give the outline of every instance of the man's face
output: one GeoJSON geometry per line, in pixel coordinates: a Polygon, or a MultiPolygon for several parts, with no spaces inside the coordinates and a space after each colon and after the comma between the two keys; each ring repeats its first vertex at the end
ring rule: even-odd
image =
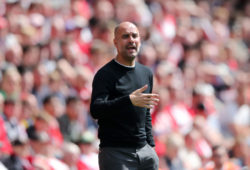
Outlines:
{"type": "Polygon", "coordinates": [[[219,168],[223,166],[223,165],[227,160],[228,158],[226,149],[221,147],[222,148],[219,148],[214,151],[213,152],[212,160],[214,161],[216,167],[220,167],[219,168]]]}
{"type": "Polygon", "coordinates": [[[4,107],[4,113],[6,117],[7,115],[7,118],[10,118],[15,116],[15,109],[16,111],[15,104],[13,103],[9,104],[5,104],[4,107]]]}
{"type": "Polygon", "coordinates": [[[122,56],[125,60],[133,60],[138,54],[140,46],[140,38],[138,30],[136,26],[132,24],[124,24],[120,26],[115,35],[114,43],[117,49],[118,53],[118,55],[122,56]]]}

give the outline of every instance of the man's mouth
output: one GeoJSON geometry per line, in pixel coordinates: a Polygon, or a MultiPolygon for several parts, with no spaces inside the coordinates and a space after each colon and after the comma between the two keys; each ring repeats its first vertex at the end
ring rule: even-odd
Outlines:
{"type": "Polygon", "coordinates": [[[129,51],[137,51],[137,50],[136,46],[127,46],[127,48],[125,48],[129,51]]]}

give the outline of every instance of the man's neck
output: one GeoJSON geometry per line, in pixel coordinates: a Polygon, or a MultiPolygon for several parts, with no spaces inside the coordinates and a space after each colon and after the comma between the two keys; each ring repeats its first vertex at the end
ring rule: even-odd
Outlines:
{"type": "Polygon", "coordinates": [[[123,59],[124,58],[122,58],[118,56],[116,56],[115,61],[124,66],[130,67],[134,67],[135,65],[135,60],[128,61],[123,59]]]}

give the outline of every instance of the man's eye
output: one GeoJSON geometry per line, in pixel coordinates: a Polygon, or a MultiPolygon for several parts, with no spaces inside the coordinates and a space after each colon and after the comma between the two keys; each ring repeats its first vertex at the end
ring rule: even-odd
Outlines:
{"type": "Polygon", "coordinates": [[[137,38],[138,36],[138,34],[133,34],[132,36],[133,38],[137,38]]]}
{"type": "Polygon", "coordinates": [[[122,38],[124,38],[124,39],[129,37],[129,35],[125,34],[127,35],[123,35],[122,38]]]}

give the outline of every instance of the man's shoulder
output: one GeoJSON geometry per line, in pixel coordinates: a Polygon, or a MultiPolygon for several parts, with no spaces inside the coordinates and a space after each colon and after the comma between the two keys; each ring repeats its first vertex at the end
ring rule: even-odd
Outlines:
{"type": "Polygon", "coordinates": [[[96,72],[95,77],[102,77],[107,75],[111,76],[110,75],[114,73],[114,65],[113,67],[114,63],[113,62],[115,61],[112,60],[110,61],[103,66],[96,72]]]}
{"type": "Polygon", "coordinates": [[[65,113],[63,114],[59,117],[57,119],[59,123],[62,123],[69,122],[69,118],[67,114],[65,113]]]}
{"type": "Polygon", "coordinates": [[[138,62],[136,62],[136,68],[139,70],[143,71],[145,73],[152,74],[152,71],[149,67],[142,64],[138,62]]]}
{"type": "Polygon", "coordinates": [[[113,69],[114,67],[114,60],[113,59],[108,62],[97,71],[99,72],[104,71],[108,71],[113,69]]]}

